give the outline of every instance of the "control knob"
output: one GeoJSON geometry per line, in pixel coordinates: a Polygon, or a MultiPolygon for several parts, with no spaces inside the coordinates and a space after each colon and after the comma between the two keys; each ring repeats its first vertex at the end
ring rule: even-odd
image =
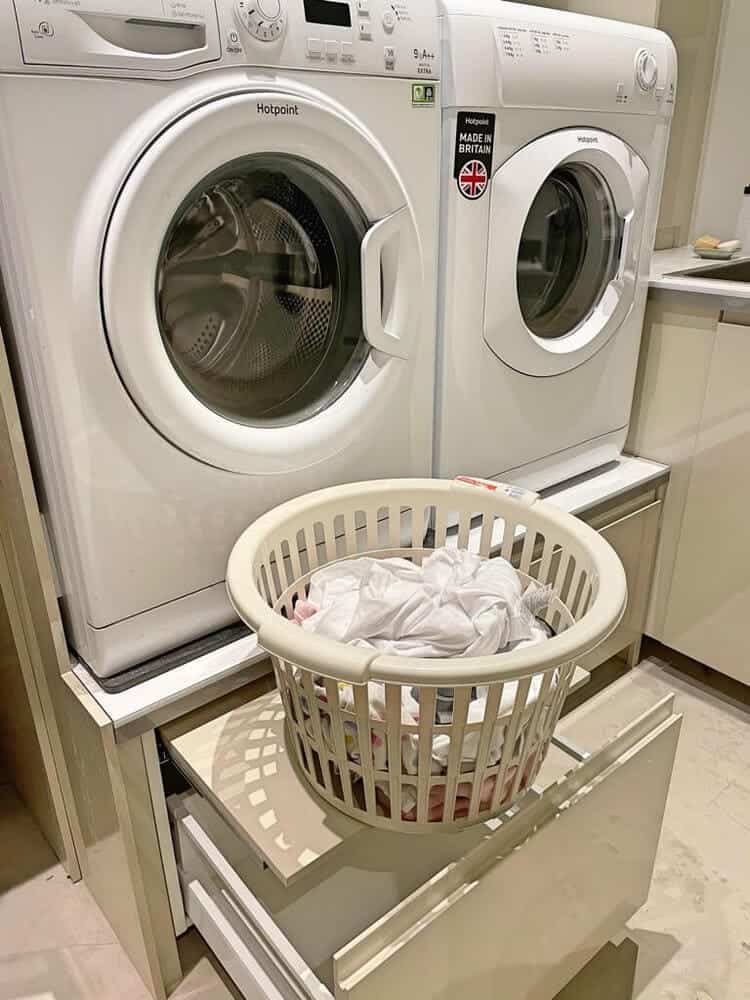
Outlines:
{"type": "Polygon", "coordinates": [[[656,58],[653,53],[646,49],[640,49],[636,55],[635,66],[636,81],[640,89],[646,93],[650,93],[655,89],[658,79],[658,64],[656,58]]]}
{"type": "Polygon", "coordinates": [[[243,28],[252,36],[261,42],[270,42],[279,38],[284,30],[286,19],[286,12],[283,6],[283,0],[236,0],[235,7],[238,19],[243,28]]]}

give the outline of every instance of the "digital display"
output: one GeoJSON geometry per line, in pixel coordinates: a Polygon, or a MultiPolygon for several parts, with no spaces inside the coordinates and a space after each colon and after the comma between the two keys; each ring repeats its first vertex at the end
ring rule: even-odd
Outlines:
{"type": "Polygon", "coordinates": [[[343,27],[352,27],[350,4],[336,0],[304,0],[304,8],[306,21],[310,23],[343,27]]]}

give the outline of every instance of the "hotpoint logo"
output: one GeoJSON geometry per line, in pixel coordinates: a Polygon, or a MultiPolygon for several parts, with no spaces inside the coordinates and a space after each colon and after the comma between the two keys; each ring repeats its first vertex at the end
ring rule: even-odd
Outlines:
{"type": "Polygon", "coordinates": [[[590,136],[580,135],[577,137],[579,142],[586,144],[598,144],[599,140],[598,137],[590,136]]]}
{"type": "Polygon", "coordinates": [[[278,116],[296,116],[300,114],[298,104],[277,104],[257,102],[257,113],[260,115],[277,117],[278,116]]]}

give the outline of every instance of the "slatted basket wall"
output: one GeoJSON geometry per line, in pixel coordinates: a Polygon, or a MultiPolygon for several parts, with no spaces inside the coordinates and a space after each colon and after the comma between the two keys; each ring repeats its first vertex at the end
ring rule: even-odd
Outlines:
{"type": "Polygon", "coordinates": [[[509,808],[533,783],[542,765],[570,685],[577,659],[600,644],[617,626],[626,605],[626,582],[620,561],[606,541],[588,526],[526,492],[479,481],[397,480],[347,485],[313,493],[280,506],[255,522],[239,539],[228,562],[227,587],[235,607],[271,655],[285,710],[288,747],[308,781],[321,796],[344,812],[374,826],[410,832],[444,831],[483,821],[509,808]],[[295,601],[306,596],[311,575],[322,565],[363,555],[379,558],[399,556],[418,562],[445,545],[463,548],[484,557],[502,556],[512,563],[524,583],[549,584],[554,593],[543,616],[554,637],[528,648],[476,658],[419,659],[348,646],[303,630],[292,622],[295,601]],[[402,719],[402,685],[420,705],[417,724],[402,719]],[[469,719],[472,695],[480,687],[485,695],[483,715],[469,719]],[[442,736],[444,764],[437,768],[432,745],[442,736]],[[440,704],[451,706],[447,716],[435,710],[440,704]]]}

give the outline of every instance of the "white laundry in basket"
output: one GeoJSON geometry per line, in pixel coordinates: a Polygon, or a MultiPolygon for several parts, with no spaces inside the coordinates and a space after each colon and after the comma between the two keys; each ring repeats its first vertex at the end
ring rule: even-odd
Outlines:
{"type": "MultiPolygon", "coordinates": [[[[513,565],[501,558],[486,560],[461,549],[438,549],[420,566],[401,558],[379,560],[365,557],[326,566],[312,575],[308,599],[294,617],[303,628],[346,643],[413,657],[480,656],[546,641],[550,634],[534,615],[547,605],[551,588],[531,584],[525,592],[513,565]]],[[[506,721],[515,703],[517,681],[504,686],[488,751],[488,765],[498,763],[503,750],[506,721]]],[[[419,738],[416,734],[401,737],[401,773],[417,775],[419,738]]],[[[432,736],[432,773],[439,774],[446,770],[451,738],[442,733],[432,736]]],[[[371,719],[382,721],[386,718],[385,685],[371,680],[367,686],[371,719]]],[[[401,686],[401,723],[418,724],[420,707],[407,686],[401,686]]],[[[467,723],[482,722],[486,711],[487,688],[478,687],[468,709],[467,723]]],[[[462,766],[476,762],[480,733],[473,731],[464,734],[461,755],[462,766]]],[[[383,772],[389,765],[385,741],[373,734],[373,769],[383,772]]],[[[416,792],[407,784],[402,791],[402,815],[407,816],[416,808],[416,792]]],[[[352,686],[339,684],[340,708],[354,713],[354,700],[352,686]]],[[[525,704],[532,706],[537,699],[543,677],[533,677],[525,704]]],[[[355,726],[351,722],[347,740],[352,758],[358,760],[355,726]]],[[[324,717],[323,733],[332,750],[332,740],[324,717]]],[[[387,799],[388,783],[376,783],[380,793],[387,799]]],[[[325,690],[316,683],[316,695],[325,700],[325,690]]]]}
{"type": "Polygon", "coordinates": [[[524,595],[521,581],[512,565],[502,558],[484,559],[465,550],[441,548],[426,558],[421,566],[402,558],[376,559],[366,557],[330,564],[312,574],[308,598],[317,613],[300,622],[303,628],[346,644],[375,648],[384,653],[417,657],[456,657],[491,655],[513,643],[536,638],[538,627],[534,615],[542,588],[534,587],[524,595]]]}

